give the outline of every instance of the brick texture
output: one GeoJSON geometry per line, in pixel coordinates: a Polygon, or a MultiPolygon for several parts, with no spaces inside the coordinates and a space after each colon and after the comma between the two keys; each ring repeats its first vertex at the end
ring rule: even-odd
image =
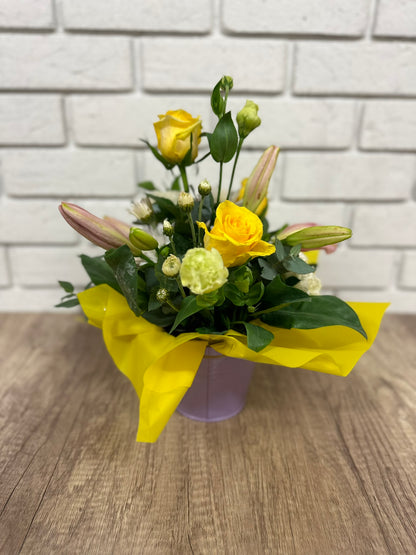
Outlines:
{"type": "Polygon", "coordinates": [[[235,84],[240,91],[264,91],[274,93],[279,92],[283,89],[285,72],[285,44],[275,41],[254,39],[250,41],[238,39],[188,39],[181,38],[173,39],[169,38],[155,39],[143,40],[143,60],[144,86],[145,90],[160,91],[182,91],[187,89],[197,91],[209,91],[218,80],[219,76],[230,73],[231,67],[235,84]]]}
{"type": "Polygon", "coordinates": [[[134,0],[114,0],[103,2],[99,0],[64,0],[63,5],[65,27],[69,29],[86,30],[140,31],[151,32],[183,32],[195,34],[209,32],[211,25],[211,2],[207,0],[199,0],[196,8],[194,0],[159,0],[155,2],[151,0],[140,1],[134,0]]]}
{"type": "Polygon", "coordinates": [[[374,34],[380,37],[407,37],[412,38],[416,37],[416,2],[413,0],[379,0],[374,34]]]}
{"type": "MultiPolygon", "coordinates": [[[[390,300],[392,312],[416,312],[416,4],[414,0],[252,0],[199,0],[140,0],[0,0],[0,310],[51,311],[62,295],[56,280],[69,279],[82,288],[86,278],[76,253],[99,254],[103,252],[75,233],[57,211],[61,199],[78,203],[98,216],[111,215],[130,223],[134,220],[128,209],[132,198],[143,195],[136,182],[152,179],[159,188],[169,187],[178,169],[168,173],[139,139],[156,143],[153,125],[158,115],[179,107],[202,117],[203,131],[212,132],[217,120],[211,111],[209,93],[222,74],[233,76],[235,85],[227,105],[235,116],[249,98],[258,104],[262,124],[246,139],[234,179],[234,195],[239,190],[242,179],[249,175],[264,149],[273,144],[282,148],[269,188],[269,220],[274,230],[286,223],[307,222],[351,227],[354,235],[331,256],[321,255],[318,272],[326,292],[337,294],[348,300],[390,300]]],[[[193,188],[206,177],[216,189],[219,176],[218,166],[206,159],[187,172],[193,188]]],[[[224,166],[223,191],[227,191],[232,164],[224,166]]],[[[207,152],[207,138],[201,138],[200,157],[207,152]]]]}
{"type": "Polygon", "coordinates": [[[416,73],[415,69],[416,49],[416,44],[408,43],[365,43],[335,42],[331,44],[319,42],[313,44],[304,42],[298,45],[296,56],[296,62],[294,86],[294,92],[298,94],[327,94],[350,95],[358,94],[379,96],[384,95],[411,95],[416,96],[416,73]]]}
{"type": "Polygon", "coordinates": [[[374,150],[411,150],[416,151],[416,101],[412,100],[396,101],[398,100],[389,100],[387,101],[376,101],[373,103],[367,103],[365,107],[360,141],[360,145],[363,149],[374,150]]]}
{"type": "Polygon", "coordinates": [[[416,289],[416,252],[409,252],[404,254],[403,264],[401,269],[400,284],[403,287],[416,289]]]}
{"type": "Polygon", "coordinates": [[[44,29],[49,30],[54,28],[54,19],[52,5],[52,0],[0,0],[0,29],[6,28],[7,29],[44,29]]]}
{"type": "Polygon", "coordinates": [[[3,174],[5,190],[11,195],[20,196],[84,196],[124,196],[133,194],[135,183],[134,158],[132,152],[100,150],[38,149],[11,150],[3,151],[2,158],[3,174]]]}
{"type": "Polygon", "coordinates": [[[332,0],[328,2],[324,0],[264,0],[260,3],[241,0],[223,0],[223,20],[226,31],[237,33],[262,33],[319,35],[336,36],[361,36],[365,31],[368,18],[369,0],[352,0],[347,3],[342,0],[332,0]]]}
{"type": "Polygon", "coordinates": [[[59,90],[67,89],[76,90],[125,90],[131,88],[132,84],[130,52],[127,39],[117,37],[77,36],[48,36],[11,34],[0,36],[0,89],[19,89],[23,90],[36,89],[59,90]]]}
{"type": "Polygon", "coordinates": [[[415,160],[413,156],[404,154],[400,155],[384,154],[362,154],[302,153],[291,153],[286,155],[283,197],[290,199],[352,199],[384,200],[398,200],[410,198],[415,176],[415,160]]]}
{"type": "Polygon", "coordinates": [[[65,135],[61,105],[61,100],[58,96],[50,95],[41,95],[33,96],[25,94],[6,94],[0,96],[0,144],[15,145],[63,145],[65,141],[65,135]]]}

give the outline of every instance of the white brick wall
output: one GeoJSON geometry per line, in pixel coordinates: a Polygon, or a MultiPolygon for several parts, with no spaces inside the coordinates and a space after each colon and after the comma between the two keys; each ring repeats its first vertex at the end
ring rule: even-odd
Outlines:
{"type": "MultiPolygon", "coordinates": [[[[269,217],[273,226],[304,221],[352,226],[353,238],[330,256],[322,254],[319,273],[326,289],[348,300],[369,301],[390,300],[394,312],[416,312],[416,33],[416,0],[252,0],[199,0],[140,0],[0,0],[0,311],[51,310],[60,297],[57,279],[68,279],[82,287],[86,280],[77,253],[97,253],[62,220],[57,209],[60,199],[76,201],[101,216],[108,214],[127,220],[130,198],[138,192],[135,182],[148,179],[167,184],[171,178],[144,147],[141,137],[155,142],[152,121],[169,109],[183,108],[203,118],[204,130],[210,131],[214,124],[207,93],[223,73],[233,75],[236,86],[229,105],[237,112],[249,98],[259,103],[262,124],[247,141],[234,185],[247,176],[264,148],[274,143],[282,148],[270,189],[269,217]]],[[[190,179],[195,183],[205,177],[216,183],[218,169],[204,161],[190,179]]]]}

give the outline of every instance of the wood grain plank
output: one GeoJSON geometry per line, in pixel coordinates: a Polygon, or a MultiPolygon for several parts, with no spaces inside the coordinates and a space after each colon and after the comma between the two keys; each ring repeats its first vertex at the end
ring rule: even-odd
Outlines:
{"type": "Polygon", "coordinates": [[[415,317],[388,317],[372,350],[363,357],[349,377],[343,378],[296,369],[262,366],[257,367],[244,412],[227,421],[205,425],[174,414],[157,443],[150,445],[135,443],[138,408],[136,396],[128,381],[117,372],[103,345],[100,332],[68,317],[45,316],[22,319],[20,315],[0,320],[0,360],[3,364],[0,391],[2,421],[0,467],[2,471],[0,499],[6,507],[0,518],[0,536],[6,553],[138,553],[142,554],[191,553],[376,554],[416,553],[416,493],[415,489],[416,433],[415,317]],[[15,352],[8,352],[7,345],[15,345],[15,352]]]}

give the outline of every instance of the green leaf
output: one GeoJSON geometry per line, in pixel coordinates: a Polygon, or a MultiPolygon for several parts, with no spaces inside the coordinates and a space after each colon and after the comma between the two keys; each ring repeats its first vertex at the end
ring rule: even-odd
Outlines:
{"type": "Polygon", "coordinates": [[[275,278],[277,274],[277,270],[273,264],[268,260],[269,256],[268,258],[258,258],[258,263],[261,269],[261,277],[266,280],[270,281],[274,279],[275,278]]]}
{"type": "Polygon", "coordinates": [[[238,143],[238,135],[231,116],[231,112],[227,112],[218,122],[212,134],[208,135],[208,138],[211,154],[213,158],[216,162],[229,162],[233,157],[237,149],[238,143]]]}
{"type": "Polygon", "coordinates": [[[211,96],[211,106],[214,113],[219,118],[221,118],[224,112],[225,102],[221,95],[221,85],[222,79],[220,79],[213,89],[211,96]]]}
{"type": "Polygon", "coordinates": [[[137,184],[138,187],[147,190],[156,190],[156,188],[152,181],[142,181],[137,184]]]}
{"type": "Polygon", "coordinates": [[[159,310],[155,310],[144,312],[141,316],[151,323],[157,325],[157,326],[166,328],[172,324],[175,318],[175,313],[168,314],[164,313],[162,308],[157,309],[159,310]]]}
{"type": "Polygon", "coordinates": [[[171,169],[176,165],[166,160],[157,149],[150,144],[147,140],[142,139],[142,143],[143,141],[149,148],[155,157],[164,165],[166,169],[170,170],[171,169]]]}
{"type": "Polygon", "coordinates": [[[196,295],[190,295],[183,300],[179,311],[176,316],[174,323],[169,333],[172,333],[177,327],[183,321],[190,316],[197,313],[204,309],[204,307],[199,305],[198,304],[196,295]]]}
{"type": "Polygon", "coordinates": [[[54,306],[61,308],[61,307],[66,308],[70,308],[76,306],[80,304],[77,297],[75,297],[69,300],[65,301],[64,301],[54,306]]]}
{"type": "Polygon", "coordinates": [[[102,256],[98,257],[90,257],[86,255],[80,255],[81,261],[83,266],[94,285],[107,284],[120,293],[121,291],[113,271],[108,265],[102,256]]]}
{"type": "Polygon", "coordinates": [[[308,302],[301,302],[292,304],[274,312],[262,315],[261,320],[270,325],[287,329],[293,328],[302,329],[313,329],[322,327],[338,325],[348,327],[358,332],[366,338],[367,338],[366,332],[363,328],[357,315],[351,307],[337,297],[327,295],[310,297],[308,302]]]}
{"type": "Polygon", "coordinates": [[[171,185],[171,190],[174,191],[180,191],[180,176],[176,176],[174,180],[171,185]]]}
{"type": "Polygon", "coordinates": [[[180,218],[180,211],[177,205],[176,205],[169,199],[162,197],[156,196],[148,192],[147,197],[151,198],[160,209],[164,215],[168,214],[173,216],[176,218],[180,218]]]}
{"type": "Polygon", "coordinates": [[[73,293],[74,291],[74,287],[70,282],[64,281],[58,281],[59,285],[63,288],[66,293],[73,293]]]}
{"type": "Polygon", "coordinates": [[[284,246],[280,240],[276,239],[275,241],[276,255],[278,260],[281,261],[286,257],[286,251],[284,247],[284,246]]]}
{"type": "Polygon", "coordinates": [[[289,286],[284,283],[278,274],[265,289],[265,291],[262,300],[266,305],[271,307],[304,300],[307,302],[311,299],[306,293],[300,290],[289,286]]]}
{"type": "Polygon", "coordinates": [[[290,249],[289,253],[291,257],[297,257],[299,254],[301,250],[301,244],[299,244],[290,248],[290,249]]]}
{"type": "Polygon", "coordinates": [[[256,352],[258,352],[265,348],[274,339],[274,335],[270,331],[263,328],[259,326],[246,322],[242,322],[246,329],[247,339],[247,344],[248,348],[256,352]]]}
{"type": "Polygon", "coordinates": [[[126,299],[131,310],[138,316],[144,311],[139,307],[138,288],[138,270],[133,256],[128,246],[124,245],[116,249],[111,249],[105,253],[105,260],[112,269],[122,292],[126,299]]]}

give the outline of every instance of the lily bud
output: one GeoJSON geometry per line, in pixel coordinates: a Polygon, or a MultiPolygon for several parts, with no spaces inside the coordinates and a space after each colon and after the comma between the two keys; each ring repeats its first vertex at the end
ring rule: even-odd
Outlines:
{"type": "MultiPolygon", "coordinates": [[[[324,248],[328,251],[328,247],[350,238],[352,234],[351,229],[338,226],[319,226],[312,224],[296,224],[285,229],[277,235],[277,238],[287,245],[292,246],[301,245],[303,250],[324,248]]],[[[333,246],[329,251],[335,250],[333,246]]]]}
{"type": "Polygon", "coordinates": [[[157,240],[149,234],[143,230],[139,228],[131,227],[129,233],[129,239],[133,246],[142,251],[153,250],[157,248],[158,244],[157,240]]]}
{"type": "Polygon", "coordinates": [[[194,200],[191,194],[190,194],[186,192],[181,192],[178,199],[178,206],[185,212],[191,212],[193,208],[194,204],[194,200]]]}
{"type": "Polygon", "coordinates": [[[279,148],[275,146],[271,146],[265,150],[248,179],[245,187],[243,205],[250,210],[255,213],[264,199],[267,197],[268,186],[276,164],[279,152],[279,148]]]}
{"type": "Polygon", "coordinates": [[[76,204],[62,202],[59,208],[61,214],[70,226],[74,228],[78,233],[96,245],[106,250],[119,247],[125,244],[129,244],[128,225],[113,218],[102,219],[92,214],[76,204]]]}
{"type": "Polygon", "coordinates": [[[244,139],[257,127],[261,124],[261,120],[258,115],[258,105],[251,100],[247,100],[245,106],[238,113],[236,117],[238,128],[240,138],[244,139]]]}

